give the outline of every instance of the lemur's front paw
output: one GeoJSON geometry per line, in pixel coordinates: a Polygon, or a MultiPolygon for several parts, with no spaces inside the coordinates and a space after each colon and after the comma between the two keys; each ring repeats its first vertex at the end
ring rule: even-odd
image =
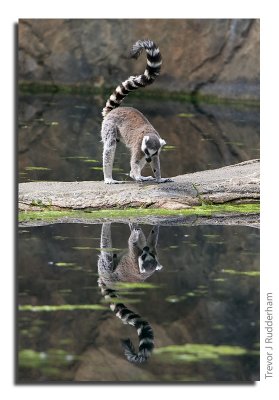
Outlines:
{"type": "Polygon", "coordinates": [[[170,178],[159,178],[161,179],[157,179],[156,182],[159,183],[174,182],[174,180],[170,178]]]}
{"type": "Polygon", "coordinates": [[[121,184],[125,182],[123,181],[118,181],[111,178],[106,178],[104,181],[105,184],[121,184]]]}

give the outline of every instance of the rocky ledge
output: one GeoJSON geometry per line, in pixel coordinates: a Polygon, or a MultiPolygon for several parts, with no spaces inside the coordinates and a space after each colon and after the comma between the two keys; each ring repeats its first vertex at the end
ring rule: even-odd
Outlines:
{"type": "Polygon", "coordinates": [[[18,198],[19,202],[19,210],[40,210],[45,207],[55,210],[62,209],[109,209],[116,208],[121,209],[129,207],[158,208],[177,210],[205,204],[220,204],[230,202],[244,203],[259,202],[260,196],[260,161],[255,159],[217,169],[197,172],[178,176],[173,178],[174,182],[158,184],[152,182],[144,183],[137,183],[130,181],[117,185],[105,185],[103,181],[59,182],[31,182],[19,184],[18,198]]]}

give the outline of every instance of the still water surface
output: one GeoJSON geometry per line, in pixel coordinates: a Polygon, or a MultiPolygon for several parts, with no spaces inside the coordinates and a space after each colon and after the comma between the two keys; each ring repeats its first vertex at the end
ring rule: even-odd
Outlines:
{"type": "MultiPolygon", "coordinates": [[[[239,226],[160,226],[157,248],[158,259],[163,268],[154,272],[141,284],[127,284],[121,293],[121,301],[150,324],[154,332],[155,348],[148,362],[139,366],[130,364],[123,353],[120,340],[130,338],[137,349],[138,340],[135,328],[121,322],[110,309],[98,286],[98,262],[101,251],[100,244],[102,225],[92,224],[55,224],[37,227],[20,227],[19,232],[18,286],[18,370],[17,377],[19,382],[88,381],[132,382],[221,381],[253,381],[259,379],[259,231],[254,228],[239,226]]],[[[131,232],[128,224],[113,223],[111,227],[112,241],[110,251],[121,257],[128,247],[128,242],[131,232]]],[[[147,236],[152,226],[144,225],[141,229],[147,236]]]]}
{"type": "MultiPolygon", "coordinates": [[[[85,180],[102,180],[102,146],[100,135],[100,129],[102,120],[101,111],[107,99],[100,96],[22,95],[19,99],[19,128],[18,143],[19,181],[24,182],[40,180],[78,181],[85,180]]],[[[161,155],[162,176],[176,176],[182,174],[220,167],[259,157],[260,129],[259,108],[240,105],[231,106],[219,104],[200,104],[199,106],[184,102],[135,98],[125,99],[125,105],[138,108],[150,121],[167,143],[161,155]]],[[[129,179],[129,152],[121,142],[117,147],[114,169],[115,179],[129,179]]],[[[147,168],[146,173],[150,174],[147,168]]]]}

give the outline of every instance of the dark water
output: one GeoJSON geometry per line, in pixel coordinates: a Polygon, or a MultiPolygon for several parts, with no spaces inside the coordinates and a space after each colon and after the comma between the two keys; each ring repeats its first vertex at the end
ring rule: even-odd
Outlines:
{"type": "MultiPolygon", "coordinates": [[[[150,323],[154,331],[155,348],[148,362],[140,366],[132,365],[126,360],[119,340],[130,337],[137,348],[138,342],[135,328],[123,324],[110,309],[103,297],[97,283],[100,246],[101,225],[67,224],[56,224],[40,227],[20,227],[19,232],[18,288],[18,300],[20,307],[18,314],[18,348],[19,356],[17,377],[19,382],[74,381],[151,381],[155,382],[174,381],[253,381],[259,379],[259,231],[255,228],[236,226],[160,226],[157,250],[162,269],[154,272],[144,283],[135,287],[128,285],[121,296],[126,305],[150,323]]],[[[127,249],[130,232],[129,224],[111,224],[113,251],[118,254],[127,249]]],[[[151,226],[140,226],[147,235],[151,226]]]]}
{"type": "MultiPolygon", "coordinates": [[[[128,381],[132,382],[197,381],[253,381],[259,378],[259,231],[253,228],[237,226],[161,226],[157,251],[162,269],[154,272],[143,284],[129,285],[119,295],[125,304],[149,322],[154,332],[155,348],[147,364],[138,366],[130,364],[123,353],[120,340],[129,337],[137,348],[138,340],[135,328],[122,323],[110,309],[97,284],[101,225],[67,224],[55,224],[50,226],[19,228],[18,299],[20,306],[18,314],[18,382],[71,381],[128,381]]],[[[100,129],[102,119],[100,112],[106,100],[100,96],[87,97],[52,95],[19,97],[19,129],[18,142],[19,181],[50,180],[70,181],[81,180],[102,180],[100,129]]],[[[202,104],[198,106],[183,102],[130,98],[124,104],[134,106],[144,113],[167,143],[161,158],[163,176],[174,176],[185,173],[219,167],[259,157],[259,109],[252,107],[202,104]]],[[[127,249],[130,232],[128,224],[112,224],[113,252],[118,254],[127,249]]],[[[114,171],[115,179],[128,179],[129,157],[127,149],[120,144],[117,150],[114,171]]],[[[142,226],[146,235],[151,226],[142,226]]]]}
{"type": "MultiPolygon", "coordinates": [[[[19,181],[24,182],[36,180],[58,180],[62,181],[89,180],[102,180],[102,145],[100,141],[101,111],[105,103],[106,99],[100,96],[75,96],[47,95],[41,96],[19,96],[19,181]]],[[[227,165],[259,157],[259,107],[254,107],[202,104],[198,106],[184,102],[136,98],[132,96],[125,101],[125,105],[136,107],[143,112],[160,134],[168,142],[161,155],[162,176],[174,176],[190,172],[221,167],[227,165]]],[[[130,179],[127,175],[129,171],[129,155],[125,146],[119,143],[114,166],[114,175],[116,179],[130,179]]]]}

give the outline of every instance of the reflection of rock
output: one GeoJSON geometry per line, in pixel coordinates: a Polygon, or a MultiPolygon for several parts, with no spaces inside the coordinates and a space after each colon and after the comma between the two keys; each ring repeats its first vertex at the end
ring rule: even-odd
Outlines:
{"type": "MultiPolygon", "coordinates": [[[[158,374],[151,369],[150,371],[145,370],[128,362],[123,356],[120,343],[115,340],[116,337],[125,337],[127,326],[123,327],[120,322],[118,323],[111,318],[101,321],[98,325],[98,330],[101,333],[92,347],[87,348],[81,356],[77,366],[75,368],[74,381],[81,381],[149,381],[158,380],[158,374]]],[[[155,345],[159,347],[173,344],[173,340],[169,337],[166,329],[159,324],[154,324],[157,336],[155,345]]],[[[179,326],[178,331],[181,330],[181,336],[185,331],[185,327],[179,326]]],[[[176,331],[173,336],[176,337],[180,335],[176,331]]],[[[153,362],[151,358],[149,362],[151,364],[153,362]]]]}
{"type": "Polygon", "coordinates": [[[58,84],[73,84],[82,83],[97,87],[104,85],[111,86],[133,74],[143,71],[145,61],[143,58],[135,62],[127,60],[129,48],[137,39],[149,37],[159,44],[163,57],[163,67],[161,76],[156,83],[156,88],[217,95],[221,97],[259,99],[259,20],[244,19],[194,20],[170,20],[166,19],[148,20],[34,20],[19,20],[19,80],[32,82],[37,81],[58,84]]]}
{"type": "Polygon", "coordinates": [[[153,381],[153,376],[152,374],[129,363],[121,356],[117,357],[105,348],[104,347],[98,349],[90,348],[82,355],[82,359],[78,367],[73,380],[81,382],[86,381],[100,382],[107,381],[115,382],[136,381],[153,381]]]}
{"type": "Polygon", "coordinates": [[[191,174],[176,176],[173,182],[161,184],[141,184],[133,182],[128,182],[122,185],[106,185],[102,182],[32,182],[19,184],[19,210],[30,210],[45,206],[56,209],[70,208],[77,209],[91,208],[96,209],[101,209],[135,207],[167,208],[186,208],[190,206],[200,205],[204,202],[209,202],[213,204],[225,203],[231,201],[242,203],[259,201],[260,195],[260,181],[259,172],[260,164],[259,160],[251,160],[246,162],[217,169],[198,172],[191,174]]]}

